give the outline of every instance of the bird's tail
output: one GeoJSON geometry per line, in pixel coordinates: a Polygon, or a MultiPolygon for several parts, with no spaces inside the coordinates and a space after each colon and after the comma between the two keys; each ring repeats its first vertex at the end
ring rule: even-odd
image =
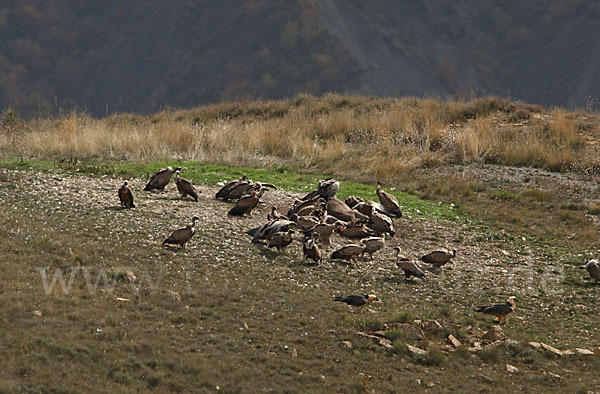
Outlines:
{"type": "Polygon", "coordinates": [[[170,238],[165,239],[162,244],[163,245],[167,244],[171,244],[175,243],[175,240],[173,238],[169,237],[170,238]]]}
{"type": "Polygon", "coordinates": [[[474,309],[473,310],[473,311],[478,312],[484,312],[482,311],[488,307],[486,306],[482,306],[478,307],[474,309]]]}
{"type": "Polygon", "coordinates": [[[228,213],[228,215],[235,216],[241,216],[244,214],[245,210],[236,205],[237,206],[232,207],[228,213]]]}
{"type": "Polygon", "coordinates": [[[136,207],[133,201],[132,201],[130,205],[131,208],[135,208],[136,207]]]}
{"type": "Polygon", "coordinates": [[[143,190],[145,191],[149,191],[153,190],[153,188],[151,184],[149,183],[148,183],[143,190]]]}
{"type": "Polygon", "coordinates": [[[333,296],[334,301],[343,302],[345,301],[345,297],[334,296],[334,298],[333,296]]]}
{"type": "Polygon", "coordinates": [[[190,194],[195,201],[196,202],[198,202],[198,194],[194,191],[193,190],[190,194]]]}

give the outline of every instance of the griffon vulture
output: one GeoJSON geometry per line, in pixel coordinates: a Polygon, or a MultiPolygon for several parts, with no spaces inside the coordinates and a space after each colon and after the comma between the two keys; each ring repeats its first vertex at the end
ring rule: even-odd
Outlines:
{"type": "Polygon", "coordinates": [[[600,264],[598,260],[593,259],[589,261],[588,261],[585,266],[581,267],[587,269],[588,273],[589,273],[590,277],[589,279],[593,279],[597,284],[600,280],[600,264]]]}
{"type": "Polygon", "coordinates": [[[268,247],[270,248],[274,247],[280,252],[284,251],[284,249],[292,243],[293,239],[294,230],[289,229],[285,232],[277,232],[271,235],[268,239],[268,247]]]}
{"type": "Polygon", "coordinates": [[[240,183],[249,181],[248,180],[248,176],[244,174],[242,177],[236,180],[233,180],[224,185],[216,194],[214,198],[219,199],[223,198],[228,195],[229,191],[240,183]]]}
{"type": "Polygon", "coordinates": [[[361,256],[368,252],[371,259],[373,254],[381,249],[385,246],[385,237],[369,237],[360,240],[360,245],[364,247],[364,249],[361,256]]]}
{"type": "Polygon", "coordinates": [[[304,239],[303,246],[303,258],[304,260],[308,259],[312,260],[317,264],[322,261],[322,258],[320,250],[318,246],[310,236],[309,236],[304,239]]]}
{"type": "Polygon", "coordinates": [[[162,245],[170,244],[171,245],[179,245],[183,248],[185,248],[185,244],[191,239],[195,232],[195,223],[201,219],[195,215],[192,219],[192,223],[184,227],[174,231],[172,233],[168,238],[163,241],[162,245]]]}
{"type": "Polygon", "coordinates": [[[126,180],[118,191],[118,195],[120,200],[121,206],[125,208],[135,208],[134,200],[133,195],[131,190],[128,186],[128,182],[126,180]]]}
{"type": "Polygon", "coordinates": [[[449,252],[442,250],[437,250],[425,255],[420,258],[424,263],[432,264],[435,269],[439,269],[453,258],[456,257],[456,250],[453,250],[451,255],[449,252]]]}
{"type": "Polygon", "coordinates": [[[393,216],[398,217],[402,217],[402,212],[400,208],[397,200],[395,196],[389,193],[383,191],[380,185],[377,185],[376,193],[380,202],[393,216]]]}
{"type": "Polygon", "coordinates": [[[425,274],[421,268],[416,264],[405,257],[400,256],[400,251],[401,251],[399,247],[395,247],[394,249],[396,252],[396,266],[404,272],[405,276],[405,280],[409,280],[412,275],[418,278],[424,278],[425,274]]]}
{"type": "Polygon", "coordinates": [[[251,211],[258,205],[260,198],[262,194],[260,190],[252,189],[249,194],[246,195],[239,199],[235,206],[231,208],[227,215],[234,216],[242,216],[246,215],[251,216],[251,211]]]}
{"type": "Polygon", "coordinates": [[[359,255],[363,252],[365,248],[363,246],[355,244],[349,244],[333,252],[331,256],[332,259],[336,259],[348,261],[353,261],[356,263],[359,255]]]}

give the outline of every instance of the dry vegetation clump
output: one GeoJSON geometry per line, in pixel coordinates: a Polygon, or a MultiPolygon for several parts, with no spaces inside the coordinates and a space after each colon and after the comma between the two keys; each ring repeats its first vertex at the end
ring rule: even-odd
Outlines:
{"type": "Polygon", "coordinates": [[[167,110],[148,116],[120,114],[98,119],[76,112],[61,117],[14,122],[0,136],[0,149],[6,153],[48,158],[61,157],[146,160],[162,157],[256,166],[274,163],[283,163],[305,169],[317,168],[321,170],[349,174],[357,172],[382,179],[394,178],[399,172],[448,164],[488,163],[546,168],[555,171],[573,170],[595,172],[600,166],[597,143],[599,131],[597,116],[590,113],[549,110],[492,97],[466,101],[448,101],[409,98],[395,99],[343,96],[331,94],[320,98],[306,95],[279,101],[253,101],[215,104],[186,110],[167,110]]]}

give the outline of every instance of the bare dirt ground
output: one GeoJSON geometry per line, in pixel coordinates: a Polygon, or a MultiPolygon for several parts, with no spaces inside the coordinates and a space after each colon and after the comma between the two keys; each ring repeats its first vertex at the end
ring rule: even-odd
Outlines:
{"type": "MultiPolygon", "coordinates": [[[[160,194],[143,192],[144,180],[130,180],[137,209],[120,210],[117,195],[121,180],[110,178],[0,170],[0,234],[4,241],[0,246],[7,260],[3,265],[0,292],[3,308],[1,352],[10,356],[0,363],[1,390],[36,390],[39,386],[87,389],[130,389],[162,387],[171,390],[238,391],[304,389],[348,391],[432,390],[491,389],[512,375],[510,390],[534,387],[556,392],[568,387],[599,388],[598,374],[587,370],[582,356],[550,357],[528,347],[528,341],[545,342],[561,349],[600,347],[597,314],[598,286],[589,285],[571,257],[530,242],[527,238],[470,222],[459,214],[454,222],[409,211],[395,222],[397,236],[387,239],[387,248],[355,266],[326,259],[317,266],[302,263],[301,243],[295,242],[282,254],[250,242],[246,230],[264,223],[271,205],[284,213],[298,195],[281,190],[266,192],[261,205],[250,218],[227,217],[231,204],[213,199],[218,186],[199,186],[200,202],[180,201],[172,183],[160,194]],[[520,347],[488,358],[464,350],[459,357],[446,341],[448,332],[460,337],[466,348],[472,348],[493,322],[471,310],[475,306],[504,301],[510,294],[519,297],[518,308],[503,331],[518,342],[520,347]],[[390,351],[355,333],[419,325],[414,321],[439,321],[444,335],[406,334],[398,341],[440,353],[443,361],[415,362],[410,353],[390,351]],[[457,257],[438,274],[429,273],[424,281],[406,282],[396,267],[392,248],[398,246],[411,259],[438,248],[457,249],[457,257]],[[68,295],[56,288],[46,295],[40,269],[46,268],[49,279],[56,270],[68,271],[74,267],[89,267],[93,276],[106,271],[113,285],[100,285],[93,295],[82,275],[77,275],[68,295]],[[160,247],[170,232],[190,222],[193,215],[201,217],[197,232],[184,250],[160,247]],[[350,314],[346,306],[332,301],[333,295],[374,293],[381,299],[361,315],[350,314]],[[517,367],[522,372],[514,376],[505,370],[505,362],[517,367]],[[80,372],[66,369],[79,364],[80,372]],[[550,372],[561,378],[548,378],[550,372]]],[[[488,184],[546,188],[580,196],[583,202],[599,197],[593,178],[572,178],[536,171],[507,170],[500,172],[485,167],[463,172],[488,184]]],[[[338,246],[353,242],[336,235],[326,257],[338,246]]]]}

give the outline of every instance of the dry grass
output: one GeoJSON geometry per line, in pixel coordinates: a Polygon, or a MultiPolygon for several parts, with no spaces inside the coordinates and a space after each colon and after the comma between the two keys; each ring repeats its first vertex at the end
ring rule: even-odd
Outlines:
{"type": "Polygon", "coordinates": [[[535,166],[557,171],[576,170],[595,172],[600,166],[597,139],[599,133],[598,119],[595,115],[557,110],[548,111],[495,98],[487,98],[466,102],[423,99],[384,99],[328,95],[321,98],[302,96],[283,101],[258,101],[216,104],[187,110],[165,111],[147,117],[123,114],[97,119],[75,112],[63,117],[20,122],[0,135],[0,149],[7,154],[49,158],[62,157],[144,160],[160,157],[256,166],[283,163],[305,169],[335,170],[339,173],[352,173],[359,169],[363,175],[390,180],[403,171],[446,164],[491,163],[521,166],[535,166]]]}

